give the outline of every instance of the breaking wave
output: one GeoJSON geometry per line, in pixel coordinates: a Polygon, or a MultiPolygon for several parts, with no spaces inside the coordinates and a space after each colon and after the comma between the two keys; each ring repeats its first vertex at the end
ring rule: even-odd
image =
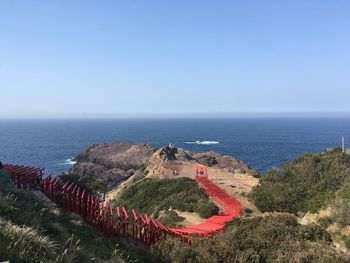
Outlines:
{"type": "Polygon", "coordinates": [[[215,141],[189,141],[184,143],[189,144],[205,145],[209,145],[218,144],[221,142],[215,141]]]}
{"type": "Polygon", "coordinates": [[[73,158],[68,158],[70,159],[67,159],[63,162],[59,164],[64,165],[73,165],[77,162],[76,161],[75,162],[73,158]]]}

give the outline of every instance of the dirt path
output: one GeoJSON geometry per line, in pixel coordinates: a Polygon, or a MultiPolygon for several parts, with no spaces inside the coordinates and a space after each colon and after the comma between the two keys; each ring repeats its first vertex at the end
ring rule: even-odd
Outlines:
{"type": "Polygon", "coordinates": [[[105,198],[108,203],[110,200],[117,199],[119,195],[122,191],[124,189],[128,186],[132,184],[134,180],[134,177],[132,176],[125,181],[119,185],[119,186],[112,190],[107,193],[106,194],[105,198]]]}
{"type": "Polygon", "coordinates": [[[185,218],[183,222],[181,222],[181,224],[184,228],[185,227],[193,225],[199,224],[205,221],[207,219],[203,219],[198,213],[194,212],[193,213],[189,212],[185,212],[177,210],[175,210],[178,214],[180,216],[184,218],[185,218]]]}

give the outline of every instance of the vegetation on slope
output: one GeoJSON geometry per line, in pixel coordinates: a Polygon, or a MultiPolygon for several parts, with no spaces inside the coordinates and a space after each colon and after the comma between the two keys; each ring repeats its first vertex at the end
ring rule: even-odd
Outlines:
{"type": "Polygon", "coordinates": [[[218,213],[218,208],[210,200],[203,190],[199,188],[196,182],[188,178],[164,179],[150,179],[146,178],[133,184],[124,190],[123,191],[118,199],[113,202],[120,206],[124,206],[129,209],[133,208],[137,211],[148,214],[154,214],[157,216],[158,212],[162,210],[168,210],[169,208],[176,209],[183,211],[194,212],[198,212],[202,217],[207,218],[218,213]]]}
{"type": "Polygon", "coordinates": [[[169,238],[158,243],[150,250],[152,254],[160,259],[164,262],[201,262],[205,263],[216,262],[332,262],[337,263],[344,262],[349,262],[349,258],[336,252],[330,245],[331,239],[328,233],[320,227],[316,225],[304,226],[299,225],[294,217],[289,215],[274,216],[240,219],[236,219],[226,228],[224,232],[216,235],[215,238],[194,238],[191,246],[175,239],[169,238]]]}
{"type": "Polygon", "coordinates": [[[335,243],[343,248],[350,249],[350,160],[350,155],[342,153],[341,149],[335,149],[322,154],[307,154],[297,160],[284,164],[280,169],[269,172],[266,176],[262,177],[260,185],[254,188],[250,195],[257,207],[263,211],[283,211],[295,213],[300,212],[308,212],[315,213],[307,215],[305,222],[311,221],[315,221],[330,233],[335,243]]]}
{"type": "Polygon", "coordinates": [[[79,186],[84,188],[91,192],[95,193],[99,193],[102,194],[107,192],[108,187],[108,181],[103,179],[97,179],[93,177],[95,176],[85,175],[80,177],[75,175],[64,173],[63,172],[60,176],[64,182],[69,181],[69,182],[73,182],[79,186]]]}
{"type": "Polygon", "coordinates": [[[336,149],[322,154],[307,154],[296,160],[285,164],[279,169],[270,171],[267,175],[262,177],[259,185],[253,189],[250,195],[257,207],[262,211],[282,211],[296,213],[300,211],[305,212],[315,212],[339,197],[339,200],[350,200],[350,155],[342,153],[340,149],[336,149]]]}
{"type": "Polygon", "coordinates": [[[128,262],[136,260],[135,252],[128,249],[122,244],[117,243],[115,239],[105,239],[94,229],[88,226],[77,216],[73,214],[65,213],[60,209],[50,206],[45,197],[40,194],[36,195],[29,191],[14,189],[10,180],[7,174],[0,170],[0,261],[21,262],[106,262],[110,260],[114,262],[124,262],[128,257],[128,262]]]}

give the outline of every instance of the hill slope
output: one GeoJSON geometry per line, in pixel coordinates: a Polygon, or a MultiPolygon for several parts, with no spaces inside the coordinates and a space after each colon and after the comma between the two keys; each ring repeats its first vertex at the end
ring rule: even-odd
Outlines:
{"type": "Polygon", "coordinates": [[[302,226],[298,224],[295,217],[288,215],[280,215],[276,216],[260,217],[248,219],[236,219],[221,233],[210,239],[198,238],[194,238],[191,247],[177,240],[169,238],[156,244],[151,251],[154,256],[163,259],[163,262],[198,262],[202,263],[213,262],[286,262],[325,262],[342,263],[349,262],[349,257],[335,251],[331,244],[331,239],[328,233],[324,230],[316,225],[310,226],[302,226]]]}
{"type": "Polygon", "coordinates": [[[342,153],[340,149],[334,149],[321,154],[307,154],[300,158],[285,164],[279,169],[270,172],[260,180],[260,184],[253,189],[250,195],[256,206],[263,211],[282,211],[286,212],[306,214],[302,219],[301,223],[306,224],[315,223],[321,226],[331,234],[335,244],[342,250],[349,251],[350,247],[350,155],[342,153]]]}
{"type": "Polygon", "coordinates": [[[322,154],[307,154],[300,158],[285,164],[279,169],[273,170],[260,179],[260,184],[254,188],[250,195],[257,207],[263,211],[281,211],[295,213],[300,211],[305,212],[316,212],[321,208],[328,205],[339,196],[350,200],[350,191],[349,187],[350,173],[350,155],[342,153],[340,149],[335,149],[322,154]]]}
{"type": "MultiPolygon", "coordinates": [[[[196,182],[187,178],[165,179],[153,179],[145,178],[131,185],[123,190],[117,199],[113,200],[114,203],[119,206],[124,206],[129,209],[133,208],[137,211],[150,215],[152,214],[154,218],[158,218],[159,212],[166,211],[170,208],[182,211],[193,212],[197,212],[203,218],[207,218],[218,213],[219,210],[203,191],[203,190],[199,188],[196,182]]],[[[171,214],[167,212],[167,217],[160,220],[168,226],[176,226],[175,222],[171,222],[169,215],[176,219],[175,212],[171,213],[171,214]]],[[[182,221],[179,217],[177,221],[182,221]]]]}
{"type": "Polygon", "coordinates": [[[49,201],[45,196],[38,192],[14,189],[9,177],[3,170],[0,170],[0,262],[7,260],[11,262],[103,262],[109,260],[113,260],[113,262],[125,262],[127,257],[130,259],[137,259],[136,253],[127,248],[123,245],[118,243],[115,239],[111,240],[103,238],[99,233],[84,223],[79,216],[64,212],[49,201]]]}

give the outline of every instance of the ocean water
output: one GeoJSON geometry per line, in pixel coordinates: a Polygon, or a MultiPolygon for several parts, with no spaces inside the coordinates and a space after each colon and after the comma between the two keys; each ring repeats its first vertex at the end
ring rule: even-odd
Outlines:
{"type": "Polygon", "coordinates": [[[0,120],[0,160],[4,162],[44,167],[47,173],[57,174],[69,169],[73,163],[72,159],[90,144],[126,140],[138,143],[149,143],[157,147],[164,146],[173,143],[178,146],[193,151],[215,151],[225,155],[230,155],[242,160],[261,173],[263,173],[307,152],[320,152],[329,147],[340,146],[342,136],[350,139],[350,118],[275,118],[191,119],[135,119],[125,120],[121,119],[105,120],[0,120]]]}

